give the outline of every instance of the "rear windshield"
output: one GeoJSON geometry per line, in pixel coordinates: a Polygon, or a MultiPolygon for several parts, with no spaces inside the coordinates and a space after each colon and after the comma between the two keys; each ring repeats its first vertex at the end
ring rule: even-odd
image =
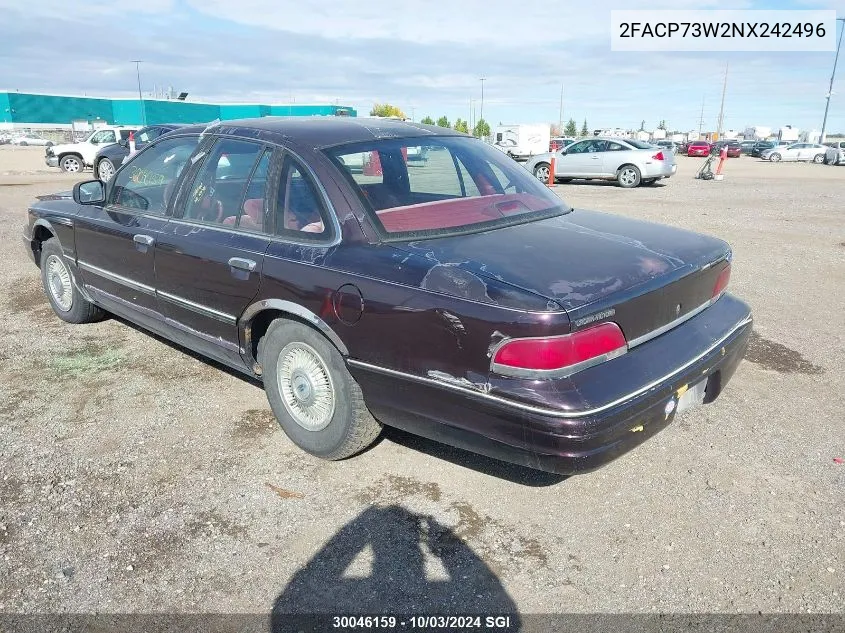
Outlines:
{"type": "Polygon", "coordinates": [[[651,143],[646,142],[633,139],[626,139],[625,142],[630,145],[638,149],[649,149],[655,146],[651,143]]]}
{"type": "Polygon", "coordinates": [[[384,240],[401,240],[439,237],[483,230],[541,219],[568,212],[569,208],[559,197],[536,179],[521,165],[502,152],[478,140],[465,137],[425,137],[421,138],[384,139],[332,148],[326,152],[354,186],[384,240]]]}

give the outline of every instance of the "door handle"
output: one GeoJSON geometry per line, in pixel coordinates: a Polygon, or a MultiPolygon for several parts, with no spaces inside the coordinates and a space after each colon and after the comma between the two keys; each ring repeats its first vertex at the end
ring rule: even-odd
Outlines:
{"type": "Polygon", "coordinates": [[[598,160],[601,158],[597,156],[593,156],[592,159],[593,160],[598,160]]]}
{"type": "Polygon", "coordinates": [[[255,261],[243,258],[233,257],[228,260],[228,264],[233,268],[239,269],[251,272],[255,270],[256,266],[257,265],[255,261]]]}
{"type": "Polygon", "coordinates": [[[150,236],[141,234],[137,234],[133,236],[133,241],[139,244],[146,246],[152,246],[154,243],[154,238],[150,236]]]}

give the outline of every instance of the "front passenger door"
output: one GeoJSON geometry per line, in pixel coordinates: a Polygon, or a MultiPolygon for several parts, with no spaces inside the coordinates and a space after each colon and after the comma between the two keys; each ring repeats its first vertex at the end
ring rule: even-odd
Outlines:
{"type": "Polygon", "coordinates": [[[198,142],[198,135],[167,139],[149,148],[119,170],[107,185],[107,200],[105,205],[80,205],[75,224],[76,253],[84,284],[106,308],[119,313],[136,312],[140,320],[149,319],[160,322],[161,316],[155,292],[154,258],[155,244],[167,223],[166,214],[170,195],[198,142]]]}
{"type": "Polygon", "coordinates": [[[602,165],[602,152],[605,141],[598,139],[587,139],[573,144],[566,148],[566,153],[556,159],[556,176],[574,178],[597,177],[601,175],[602,165]]]}

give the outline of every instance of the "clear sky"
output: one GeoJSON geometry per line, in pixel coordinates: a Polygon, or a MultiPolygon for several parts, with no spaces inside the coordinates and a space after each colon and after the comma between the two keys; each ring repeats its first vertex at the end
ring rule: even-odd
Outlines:
{"type": "MultiPolygon", "coordinates": [[[[704,128],[716,128],[725,62],[730,62],[724,128],[741,130],[750,125],[820,128],[834,53],[623,53],[610,51],[610,10],[682,8],[834,9],[845,18],[845,0],[618,0],[588,2],[567,0],[403,0],[88,0],[78,3],[61,0],[0,0],[0,89],[105,96],[130,96],[137,93],[134,59],[142,59],[142,90],[168,84],[198,100],[284,102],[341,102],[367,114],[374,101],[394,103],[418,120],[426,115],[469,118],[471,100],[479,101],[484,76],[484,117],[492,123],[557,122],[561,90],[564,85],[564,119],[588,120],[589,128],[656,126],[661,119],[676,130],[697,129],[704,99],[704,128]]],[[[831,104],[828,132],[845,132],[845,58],[843,54],[831,104]]]]}

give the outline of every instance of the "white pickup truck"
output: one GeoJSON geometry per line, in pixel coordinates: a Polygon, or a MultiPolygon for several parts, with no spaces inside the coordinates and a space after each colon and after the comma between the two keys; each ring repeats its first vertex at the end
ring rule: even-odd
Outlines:
{"type": "Polygon", "coordinates": [[[116,143],[120,140],[125,140],[129,138],[130,133],[138,131],[133,127],[110,126],[96,129],[83,141],[76,143],[55,145],[46,148],[45,163],[51,167],[59,167],[66,172],[73,173],[81,172],[85,167],[91,167],[98,151],[105,146],[116,143]]]}

